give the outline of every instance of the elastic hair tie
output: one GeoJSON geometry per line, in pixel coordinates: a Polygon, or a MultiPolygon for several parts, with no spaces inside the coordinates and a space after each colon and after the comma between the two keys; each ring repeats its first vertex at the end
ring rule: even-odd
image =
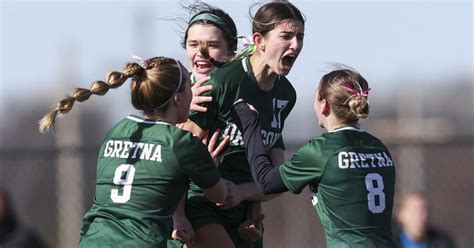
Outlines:
{"type": "Polygon", "coordinates": [[[132,55],[131,57],[136,60],[139,65],[143,68],[146,69],[147,63],[146,65],[146,61],[142,58],[136,55],[132,55]]]}
{"type": "Polygon", "coordinates": [[[367,97],[369,92],[371,89],[372,88],[365,89],[367,90],[362,90],[361,86],[356,82],[360,89],[360,91],[358,91],[355,89],[354,89],[352,85],[347,82],[345,82],[341,87],[343,88],[350,93],[356,96],[358,96],[367,97]]]}
{"type": "Polygon", "coordinates": [[[252,40],[252,36],[251,35],[247,36],[237,36],[238,42],[238,52],[235,53],[237,54],[234,59],[235,60],[241,59],[250,55],[255,51],[256,47],[252,40]],[[243,42],[240,42],[238,41],[242,41],[243,42]]]}
{"type": "Polygon", "coordinates": [[[362,88],[358,82],[356,82],[359,87],[359,91],[358,91],[348,82],[344,82],[342,86],[341,87],[345,89],[347,91],[352,94],[343,104],[345,105],[348,101],[354,97],[367,97],[369,92],[371,89],[372,88],[365,89],[367,90],[362,90],[362,88]]]}

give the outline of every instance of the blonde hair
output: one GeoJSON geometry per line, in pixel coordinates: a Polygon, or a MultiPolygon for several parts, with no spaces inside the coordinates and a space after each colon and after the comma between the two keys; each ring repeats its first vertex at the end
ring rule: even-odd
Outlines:
{"type": "Polygon", "coordinates": [[[110,88],[117,88],[124,84],[127,79],[132,78],[131,85],[131,101],[133,106],[137,109],[150,114],[162,113],[167,109],[169,101],[175,93],[184,89],[187,78],[182,72],[186,69],[176,60],[164,57],[156,57],[144,61],[144,66],[137,63],[127,63],[122,72],[114,71],[108,73],[105,82],[100,80],[93,82],[92,86],[88,89],[82,88],[76,88],[74,94],[65,98],[58,102],[56,109],[44,116],[39,122],[39,128],[40,132],[45,133],[54,127],[55,121],[58,115],[66,114],[70,112],[75,102],[83,102],[89,99],[91,95],[103,95],[107,93],[110,88]]]}
{"type": "Polygon", "coordinates": [[[370,89],[366,80],[358,73],[350,69],[342,69],[333,71],[323,76],[319,85],[319,93],[318,100],[326,99],[329,103],[336,117],[346,124],[352,124],[357,123],[359,119],[366,118],[369,113],[369,109],[368,92],[370,89]]]}

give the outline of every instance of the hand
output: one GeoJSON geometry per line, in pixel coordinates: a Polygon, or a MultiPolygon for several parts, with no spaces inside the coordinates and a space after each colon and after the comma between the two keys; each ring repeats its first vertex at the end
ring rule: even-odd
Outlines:
{"type": "Polygon", "coordinates": [[[185,243],[186,246],[190,248],[194,245],[195,239],[195,233],[193,228],[189,221],[186,217],[181,217],[183,218],[173,218],[174,225],[172,234],[172,238],[175,240],[180,240],[185,243]]]}
{"type": "Polygon", "coordinates": [[[225,203],[217,203],[216,205],[221,208],[224,209],[232,208],[238,205],[243,199],[243,195],[241,194],[239,189],[237,185],[230,181],[223,179],[226,184],[228,190],[227,197],[224,202],[225,203]]]}
{"type": "Polygon", "coordinates": [[[233,106],[231,110],[231,116],[232,122],[234,122],[237,126],[241,133],[245,126],[255,121],[258,121],[258,111],[251,105],[242,99],[240,99],[235,102],[234,102],[233,106]]]}
{"type": "Polygon", "coordinates": [[[193,111],[202,112],[206,112],[208,108],[197,105],[201,103],[211,102],[212,100],[212,96],[201,96],[204,92],[208,92],[212,89],[212,85],[208,85],[202,86],[203,83],[207,82],[210,78],[209,76],[205,76],[197,81],[191,88],[193,95],[192,101],[190,106],[190,110],[193,111]]]}
{"type": "Polygon", "coordinates": [[[254,218],[245,221],[239,225],[238,231],[241,238],[247,240],[254,242],[255,242],[263,238],[262,226],[262,222],[264,218],[264,215],[260,213],[256,218],[254,218]]]}
{"type": "MultiPolygon", "coordinates": [[[[207,145],[209,153],[210,153],[216,164],[217,167],[218,165],[225,153],[226,148],[228,147],[229,141],[229,136],[225,135],[223,140],[217,145],[217,144],[221,131],[220,129],[217,129],[214,133],[209,141],[209,144],[207,145]]],[[[207,140],[203,143],[207,144],[207,140]]]]}
{"type": "Polygon", "coordinates": [[[244,109],[248,110],[248,109],[254,112],[258,115],[258,111],[256,110],[254,106],[246,102],[244,99],[241,98],[239,99],[233,103],[233,106],[236,107],[240,107],[244,109]]]}

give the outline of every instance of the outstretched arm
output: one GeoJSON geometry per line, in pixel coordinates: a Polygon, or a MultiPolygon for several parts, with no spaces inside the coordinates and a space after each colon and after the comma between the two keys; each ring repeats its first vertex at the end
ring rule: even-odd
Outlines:
{"type": "Polygon", "coordinates": [[[284,184],[279,171],[279,168],[274,166],[272,160],[265,150],[261,137],[260,121],[258,117],[258,113],[254,110],[252,110],[248,104],[242,101],[235,103],[232,112],[232,118],[239,128],[242,134],[246,149],[247,159],[249,161],[251,172],[259,190],[265,194],[271,194],[284,192],[288,190],[284,184]]]}
{"type": "Polygon", "coordinates": [[[186,244],[189,245],[193,245],[195,240],[195,233],[193,228],[188,219],[186,218],[185,213],[185,205],[186,193],[185,193],[180,201],[178,206],[174,214],[173,215],[173,227],[172,238],[175,240],[180,240],[186,244]]]}

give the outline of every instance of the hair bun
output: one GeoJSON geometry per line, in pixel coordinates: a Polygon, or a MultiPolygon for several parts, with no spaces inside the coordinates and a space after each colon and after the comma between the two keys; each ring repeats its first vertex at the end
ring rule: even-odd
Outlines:
{"type": "Polygon", "coordinates": [[[362,96],[355,96],[350,99],[349,102],[350,103],[348,103],[352,113],[359,119],[362,119],[367,117],[369,113],[369,102],[366,97],[362,96]]]}

